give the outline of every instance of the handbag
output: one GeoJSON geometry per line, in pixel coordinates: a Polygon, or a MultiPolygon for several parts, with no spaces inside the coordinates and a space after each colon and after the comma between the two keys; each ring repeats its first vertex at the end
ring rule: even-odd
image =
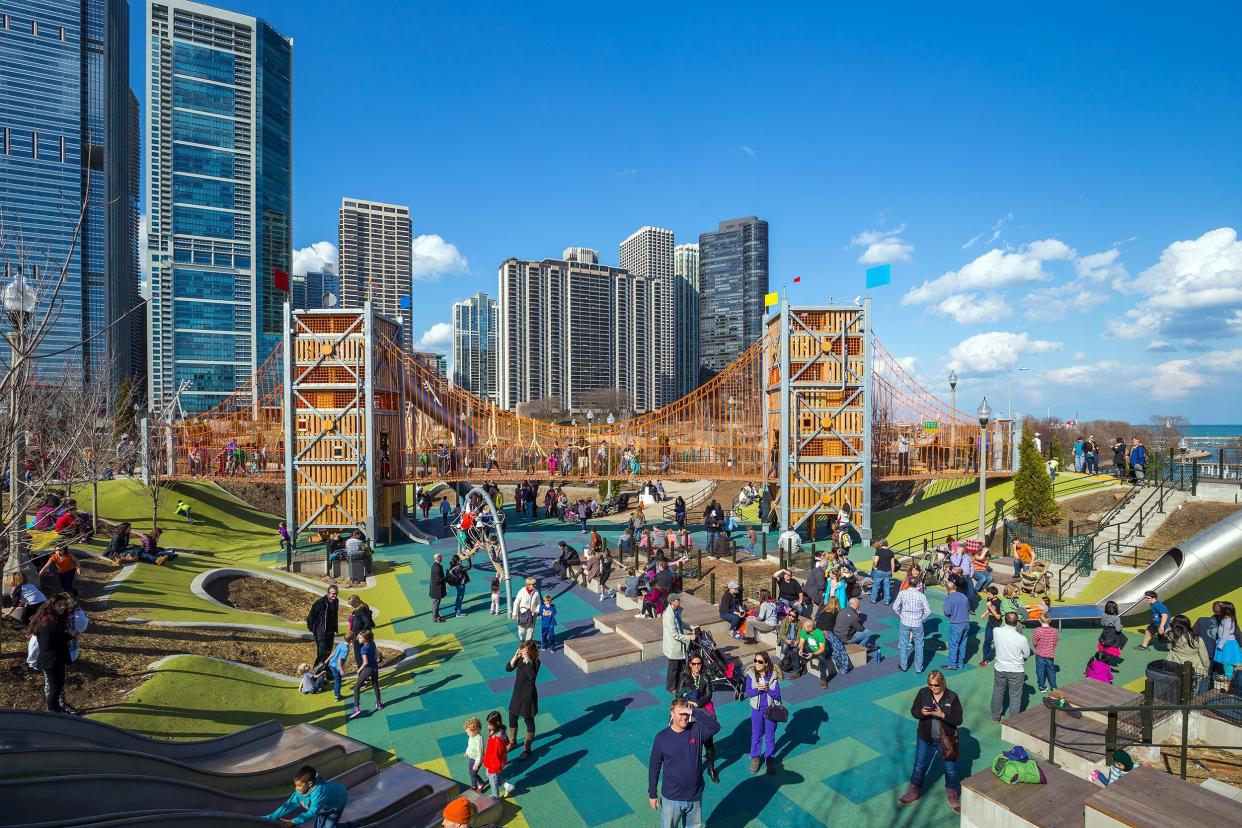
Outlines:
{"type": "Polygon", "coordinates": [[[953,727],[944,726],[942,722],[940,737],[939,739],[942,758],[946,761],[953,761],[957,759],[959,755],[959,741],[957,729],[953,727]]]}
{"type": "Polygon", "coordinates": [[[533,613],[528,609],[524,608],[518,611],[517,622],[519,626],[528,627],[534,625],[534,618],[533,613]]]}
{"type": "Polygon", "coordinates": [[[787,721],[788,717],[788,710],[779,700],[771,699],[768,704],[765,710],[765,718],[776,723],[782,723],[787,721]]]}

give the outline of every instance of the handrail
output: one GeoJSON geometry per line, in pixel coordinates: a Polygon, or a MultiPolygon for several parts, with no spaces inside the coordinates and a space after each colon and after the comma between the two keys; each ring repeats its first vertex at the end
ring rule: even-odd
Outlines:
{"type": "MultiPolygon", "coordinates": [[[[688,514],[691,508],[700,504],[718,487],[717,481],[709,480],[701,489],[692,494],[690,498],[686,500],[686,509],[688,514]]],[[[676,501],[675,497],[670,502],[665,505],[662,512],[662,516],[664,520],[671,520],[674,516],[673,511],[676,501]]]]}
{"type": "MultiPolygon", "coordinates": [[[[1154,505],[1156,513],[1164,514],[1164,498],[1169,491],[1184,490],[1185,484],[1185,475],[1180,467],[1169,468],[1168,474],[1158,477],[1156,483],[1141,500],[1130,516],[1123,521],[1115,523],[1109,523],[1115,515],[1107,516],[1101,522],[1095,535],[1099,536],[1116,529],[1116,541],[1118,545],[1123,541],[1122,534],[1123,527],[1129,527],[1132,523],[1137,525],[1138,534],[1142,534],[1144,515],[1150,516],[1152,512],[1148,507],[1153,506],[1152,501],[1157,501],[1154,505]],[[1176,468],[1177,481],[1174,481],[1174,468],[1176,468]]],[[[1136,486],[1121,506],[1131,503],[1138,487],[1136,486]]],[[[1127,530],[1125,538],[1129,538],[1132,533],[1127,530]]]]}

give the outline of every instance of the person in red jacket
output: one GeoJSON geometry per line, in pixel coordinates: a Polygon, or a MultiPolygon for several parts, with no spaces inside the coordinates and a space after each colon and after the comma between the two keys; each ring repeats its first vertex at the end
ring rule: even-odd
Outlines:
{"type": "Polygon", "coordinates": [[[491,711],[487,717],[487,721],[489,733],[483,756],[483,764],[488,776],[492,798],[499,798],[508,795],[513,789],[513,784],[506,782],[502,782],[501,775],[507,763],[508,749],[510,744],[501,715],[498,711],[491,711]]]}

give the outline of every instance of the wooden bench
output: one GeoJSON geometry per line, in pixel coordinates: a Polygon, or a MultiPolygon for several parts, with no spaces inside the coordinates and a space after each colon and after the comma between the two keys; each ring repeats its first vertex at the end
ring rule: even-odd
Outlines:
{"type": "Polygon", "coordinates": [[[868,652],[866,648],[860,645],[852,644],[847,644],[845,647],[852,668],[858,668],[866,665],[868,658],[868,652]]]}
{"type": "Polygon", "coordinates": [[[599,632],[604,633],[610,633],[615,632],[617,625],[625,621],[634,621],[635,612],[628,610],[618,610],[619,611],[594,616],[593,621],[594,625],[599,632]]]}
{"type": "Polygon", "coordinates": [[[993,828],[998,825],[1007,828],[1084,828],[1084,803],[1102,788],[1088,780],[1071,774],[1046,761],[1038,764],[1045,775],[1046,784],[1040,785],[1026,783],[1006,784],[987,766],[962,782],[961,806],[961,828],[993,828]]]}
{"type": "MultiPolygon", "coordinates": [[[[1077,707],[1097,707],[1128,706],[1141,704],[1143,700],[1142,695],[1118,685],[1112,685],[1089,679],[1080,679],[1060,688],[1070,705],[1077,707]]],[[[1084,717],[1107,723],[1107,714],[1102,712],[1083,712],[1084,717]]],[[[1136,712],[1119,714],[1123,722],[1138,724],[1140,715],[1136,712]]]]}
{"type": "Polygon", "coordinates": [[[1085,804],[1085,828],[1169,828],[1173,826],[1214,826],[1242,825],[1242,804],[1219,794],[1156,769],[1139,766],[1108,787],[1098,790],[1085,804]]]}
{"type": "Polygon", "coordinates": [[[689,626],[699,626],[711,633],[719,645],[722,638],[729,639],[728,632],[729,627],[728,623],[721,619],[717,607],[698,600],[691,602],[683,598],[681,616],[683,623],[689,626]]]}
{"type": "Polygon", "coordinates": [[[661,620],[648,618],[636,619],[632,617],[616,624],[614,634],[622,637],[640,648],[643,661],[662,655],[663,628],[661,620]]]}
{"type": "MultiPolygon", "coordinates": [[[[1073,718],[1064,713],[1057,713],[1055,762],[1069,772],[1085,779],[1093,770],[1106,768],[1104,751],[1106,730],[1105,723],[1087,717],[1073,718]]],[[[1037,704],[1022,712],[1005,717],[1002,721],[1002,740],[1012,745],[1023,745],[1028,751],[1046,758],[1049,752],[1048,743],[1050,710],[1042,704],[1037,704]]]]}
{"type": "Polygon", "coordinates": [[[613,633],[593,635],[566,640],[564,644],[564,650],[569,659],[585,673],[591,673],[636,663],[642,659],[642,652],[640,648],[622,636],[613,633]]]}

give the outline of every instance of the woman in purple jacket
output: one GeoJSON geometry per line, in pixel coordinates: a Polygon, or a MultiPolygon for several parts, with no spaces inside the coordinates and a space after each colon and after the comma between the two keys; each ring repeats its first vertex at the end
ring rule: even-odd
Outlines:
{"type": "Polygon", "coordinates": [[[780,681],[781,673],[766,653],[757,653],[754,659],[754,666],[745,674],[745,694],[751,705],[751,755],[750,773],[757,773],[766,760],[768,773],[775,773],[775,734],[777,722],[767,717],[768,706],[773,702],[780,702],[781,696],[780,681]]]}

